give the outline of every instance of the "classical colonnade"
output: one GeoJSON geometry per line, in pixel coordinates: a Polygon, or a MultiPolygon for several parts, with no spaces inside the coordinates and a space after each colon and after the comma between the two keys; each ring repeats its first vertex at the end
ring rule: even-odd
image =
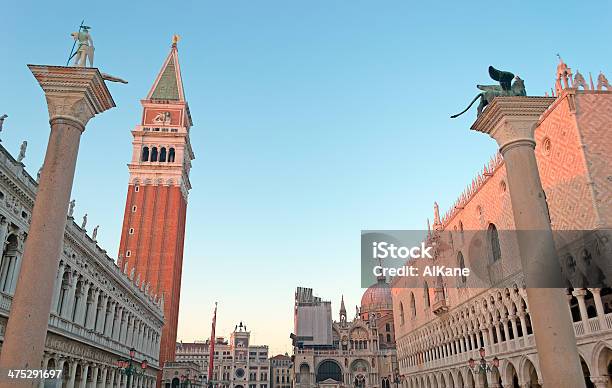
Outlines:
{"type": "Polygon", "coordinates": [[[75,268],[61,260],[58,269],[52,304],[52,313],[60,317],[113,340],[129,348],[134,348],[138,352],[153,359],[157,359],[160,343],[160,329],[155,329],[132,309],[128,307],[128,302],[119,298],[84,276],[75,268]]]}

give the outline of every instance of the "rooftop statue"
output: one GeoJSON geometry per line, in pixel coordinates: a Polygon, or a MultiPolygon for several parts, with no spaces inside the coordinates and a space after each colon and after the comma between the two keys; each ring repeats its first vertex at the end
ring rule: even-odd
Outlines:
{"type": "Polygon", "coordinates": [[[477,115],[479,116],[483,110],[495,97],[502,96],[525,96],[526,92],[523,80],[519,77],[514,75],[513,73],[496,69],[490,65],[488,69],[490,77],[494,80],[499,82],[499,85],[477,85],[478,90],[479,89],[483,91],[476,95],[466,109],[459,113],[450,117],[452,118],[456,118],[469,110],[476,100],[480,98],[480,102],[477,109],[477,115]]]}

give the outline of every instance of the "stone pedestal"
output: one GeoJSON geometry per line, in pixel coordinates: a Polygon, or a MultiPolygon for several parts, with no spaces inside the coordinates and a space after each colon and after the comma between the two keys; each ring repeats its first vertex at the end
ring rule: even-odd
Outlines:
{"type": "Polygon", "coordinates": [[[471,129],[488,134],[498,142],[506,167],[507,178],[522,265],[526,283],[530,314],[532,321],[543,379],[546,387],[585,387],[577,349],[575,336],[564,290],[558,284],[561,272],[554,244],[547,205],[539,174],[534,150],[535,146],[534,132],[540,117],[553,102],[554,98],[538,97],[498,97],[486,108],[473,125],[471,129]]]}
{"type": "MultiPolygon", "coordinates": [[[[41,365],[51,305],[67,219],[67,213],[73,181],[80,138],[88,121],[95,115],[115,106],[112,98],[98,70],[93,68],[28,65],[30,69],[44,91],[48,106],[51,130],[47,149],[23,257],[23,261],[10,313],[0,357],[0,370],[15,369],[38,369],[41,365]]],[[[10,385],[32,386],[32,380],[10,381],[10,385]]],[[[8,386],[5,379],[0,386],[8,386]]]]}

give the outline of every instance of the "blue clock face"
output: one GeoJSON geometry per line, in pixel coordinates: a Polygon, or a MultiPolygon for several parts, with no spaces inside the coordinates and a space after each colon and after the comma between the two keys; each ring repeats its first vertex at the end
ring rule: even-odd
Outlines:
{"type": "Polygon", "coordinates": [[[244,377],[245,373],[244,369],[240,368],[239,368],[235,370],[235,373],[236,377],[240,378],[244,377]]]}

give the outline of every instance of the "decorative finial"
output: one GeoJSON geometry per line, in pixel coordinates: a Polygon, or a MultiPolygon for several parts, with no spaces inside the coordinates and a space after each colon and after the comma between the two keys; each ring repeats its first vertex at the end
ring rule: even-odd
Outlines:
{"type": "Polygon", "coordinates": [[[176,47],[181,38],[180,35],[176,34],[174,34],[172,38],[172,47],[176,47]]]}
{"type": "Polygon", "coordinates": [[[434,202],[434,225],[439,225],[440,223],[439,207],[437,203],[438,202],[434,202]]]}
{"type": "Polygon", "coordinates": [[[27,141],[23,141],[20,147],[20,152],[17,159],[18,162],[22,162],[25,159],[27,147],[27,141]]]}

